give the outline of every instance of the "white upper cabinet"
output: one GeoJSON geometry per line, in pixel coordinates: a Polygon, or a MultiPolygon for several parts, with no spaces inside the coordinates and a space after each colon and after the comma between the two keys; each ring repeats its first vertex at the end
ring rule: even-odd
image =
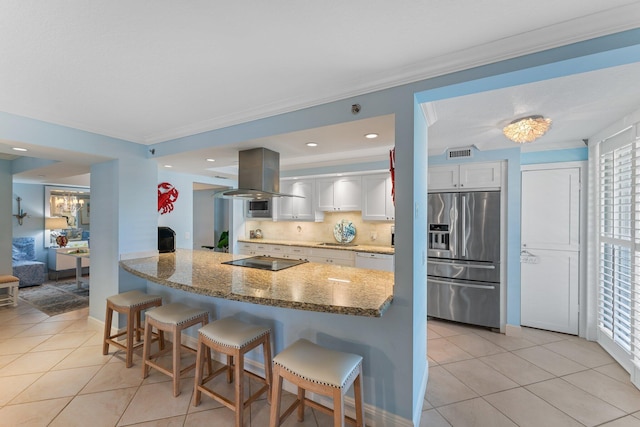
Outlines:
{"type": "Polygon", "coordinates": [[[499,189],[501,186],[501,162],[491,162],[489,163],[470,163],[459,165],[447,165],[429,166],[428,173],[428,187],[429,191],[438,190],[453,190],[462,191],[480,189],[499,189]]]}
{"type": "Polygon", "coordinates": [[[327,178],[317,179],[316,182],[317,197],[318,203],[317,208],[321,211],[361,211],[361,176],[348,176],[350,177],[327,178]]]}
{"type": "Polygon", "coordinates": [[[392,184],[389,172],[382,174],[366,175],[362,176],[362,216],[363,220],[381,221],[390,221],[394,220],[395,210],[391,193],[392,184]]]}
{"type": "Polygon", "coordinates": [[[280,183],[280,192],[287,194],[292,194],[302,197],[284,197],[276,198],[275,209],[275,221],[285,221],[289,220],[298,221],[318,221],[322,220],[323,214],[317,211],[314,205],[315,197],[315,180],[311,179],[304,179],[302,180],[282,180],[280,183]]]}

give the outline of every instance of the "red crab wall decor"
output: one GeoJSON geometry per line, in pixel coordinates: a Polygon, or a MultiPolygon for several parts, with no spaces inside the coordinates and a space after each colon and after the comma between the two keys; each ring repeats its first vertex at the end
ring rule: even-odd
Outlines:
{"type": "Polygon", "coordinates": [[[158,185],[158,210],[161,215],[171,212],[174,208],[174,204],[178,198],[179,193],[177,189],[171,184],[167,182],[163,182],[158,185]]]}

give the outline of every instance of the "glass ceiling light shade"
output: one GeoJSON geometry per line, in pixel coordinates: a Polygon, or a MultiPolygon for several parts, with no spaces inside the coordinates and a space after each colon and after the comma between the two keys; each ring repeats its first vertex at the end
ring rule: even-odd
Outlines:
{"type": "Polygon", "coordinates": [[[503,129],[504,135],[511,140],[518,143],[526,143],[531,142],[545,134],[548,130],[552,122],[552,120],[539,115],[534,115],[515,120],[505,127],[503,129]]]}

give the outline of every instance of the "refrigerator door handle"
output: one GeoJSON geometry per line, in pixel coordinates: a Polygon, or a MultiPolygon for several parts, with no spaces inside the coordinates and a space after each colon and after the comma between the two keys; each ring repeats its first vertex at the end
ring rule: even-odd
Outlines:
{"type": "Polygon", "coordinates": [[[495,289],[495,285],[486,285],[472,284],[468,284],[457,282],[452,282],[434,279],[430,277],[428,277],[428,282],[447,285],[463,287],[482,289],[487,289],[491,290],[495,289]]]}
{"type": "MultiPolygon", "coordinates": [[[[469,264],[463,264],[463,266],[467,268],[488,269],[493,270],[496,268],[495,265],[489,265],[469,264]]],[[[456,266],[456,264],[451,262],[441,261],[436,261],[429,259],[428,262],[429,264],[438,265],[456,266]]]]}
{"type": "Polygon", "coordinates": [[[466,196],[461,196],[461,225],[461,256],[466,258],[466,243],[467,245],[466,238],[466,196]]]}
{"type": "Polygon", "coordinates": [[[458,196],[454,194],[452,197],[453,201],[450,213],[449,223],[450,223],[452,233],[451,234],[450,246],[453,259],[457,257],[458,249],[458,239],[456,227],[457,227],[458,215],[458,196]]]}

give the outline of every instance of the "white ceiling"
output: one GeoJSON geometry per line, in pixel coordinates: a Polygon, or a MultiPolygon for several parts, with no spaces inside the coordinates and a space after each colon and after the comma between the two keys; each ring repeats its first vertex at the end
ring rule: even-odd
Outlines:
{"type": "MultiPolygon", "coordinates": [[[[118,2],[102,0],[91,1],[41,2],[33,0],[3,1],[0,23],[0,111],[60,124],[145,144],[154,143],[293,110],[602,35],[639,27],[640,1],[540,0],[535,3],[506,0],[478,1],[412,0],[399,3],[367,0],[311,2],[253,2],[250,7],[238,2],[193,1],[187,3],[167,0],[118,2]]],[[[430,134],[430,150],[443,144],[467,145],[472,143],[485,150],[495,144],[503,121],[530,110],[554,118],[553,131],[574,142],[581,137],[567,125],[580,120],[582,132],[598,107],[575,92],[540,88],[528,92],[504,92],[501,99],[467,98],[462,108],[455,99],[434,103],[438,119],[430,134]]],[[[331,135],[327,130],[279,137],[286,147],[280,150],[282,168],[335,162],[342,158],[372,158],[383,156],[393,143],[388,117],[378,127],[382,137],[373,142],[360,140],[363,128],[376,127],[374,121],[333,128],[342,138],[331,135]],[[329,141],[317,148],[322,155],[314,160],[300,145],[302,140],[319,139],[329,141]]],[[[160,159],[164,163],[173,163],[176,171],[202,161],[202,156],[216,156],[215,168],[225,167],[225,157],[237,158],[238,146],[212,153],[195,153],[160,159]]],[[[57,155],[44,147],[32,147],[28,155],[40,158],[57,155]]],[[[12,142],[0,141],[0,156],[12,155],[12,142]]],[[[75,162],[74,155],[58,156],[58,169],[65,171],[64,163],[75,162]]],[[[69,179],[52,173],[39,180],[69,179]]],[[[241,144],[269,146],[269,139],[241,144]]],[[[26,172],[17,178],[33,179],[26,172]]],[[[620,97],[618,105],[630,103],[620,97]]]]}

